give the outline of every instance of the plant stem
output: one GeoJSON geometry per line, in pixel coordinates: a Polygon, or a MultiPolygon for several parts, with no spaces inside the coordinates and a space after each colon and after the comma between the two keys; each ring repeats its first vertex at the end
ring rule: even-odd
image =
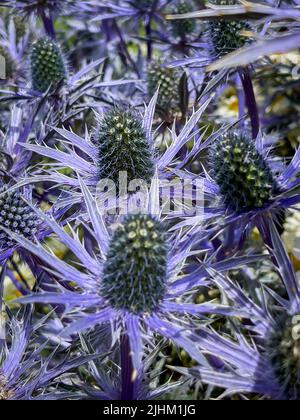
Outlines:
{"type": "Polygon", "coordinates": [[[131,401],[136,400],[135,395],[135,382],[133,379],[133,374],[134,370],[132,362],[131,352],[129,338],[127,334],[123,333],[121,337],[121,400],[127,401],[131,401]]]}
{"type": "Polygon", "coordinates": [[[148,61],[151,61],[152,57],[152,51],[153,53],[152,44],[152,39],[151,41],[152,33],[152,16],[148,16],[147,22],[146,25],[147,46],[147,57],[148,61]]]}
{"type": "Polygon", "coordinates": [[[114,27],[119,38],[120,42],[120,46],[122,50],[122,52],[124,56],[128,61],[133,69],[136,73],[139,78],[141,77],[141,73],[140,70],[131,56],[129,51],[128,50],[127,46],[121,31],[115,19],[114,20],[114,27]]]}
{"type": "Polygon", "coordinates": [[[260,123],[258,109],[255,95],[252,81],[250,73],[248,66],[247,68],[243,68],[239,69],[239,73],[243,87],[245,96],[245,99],[249,114],[251,122],[253,139],[256,139],[259,132],[260,127],[260,123]]]}
{"type": "Polygon", "coordinates": [[[50,14],[48,17],[44,11],[41,14],[41,18],[42,18],[46,34],[53,39],[57,38],[56,37],[53,21],[53,20],[50,14]]]}

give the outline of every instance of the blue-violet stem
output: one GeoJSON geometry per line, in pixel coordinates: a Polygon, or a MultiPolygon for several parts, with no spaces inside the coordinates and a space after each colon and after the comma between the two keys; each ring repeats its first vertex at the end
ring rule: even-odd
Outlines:
{"type": "Polygon", "coordinates": [[[121,342],[120,344],[121,348],[120,353],[121,351],[121,400],[128,401],[133,401],[137,399],[135,394],[136,392],[136,382],[134,376],[134,370],[131,353],[130,343],[128,335],[124,332],[121,337],[121,342]]]}
{"type": "Polygon", "coordinates": [[[56,37],[53,20],[50,14],[48,17],[45,12],[42,12],[41,14],[41,18],[42,18],[46,34],[50,37],[50,38],[55,39],[56,37]]]}
{"type": "Polygon", "coordinates": [[[245,96],[245,99],[249,114],[251,122],[253,139],[256,139],[259,132],[260,127],[260,123],[258,109],[255,95],[252,81],[250,72],[248,67],[244,68],[240,68],[239,73],[243,87],[245,96]]]}

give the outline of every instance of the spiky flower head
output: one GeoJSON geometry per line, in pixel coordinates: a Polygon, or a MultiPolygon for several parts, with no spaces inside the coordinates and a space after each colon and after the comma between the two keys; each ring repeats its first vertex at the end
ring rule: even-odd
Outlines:
{"type": "Polygon", "coordinates": [[[263,207],[271,198],[276,189],[276,182],[270,169],[266,161],[256,149],[254,141],[241,135],[233,133],[229,133],[216,142],[212,148],[210,154],[210,165],[212,177],[218,185],[224,202],[228,208],[239,213],[263,207]]]}
{"type": "MultiPolygon", "coordinates": [[[[208,38],[211,45],[212,54],[219,57],[223,56],[245,46],[249,41],[249,37],[243,34],[244,31],[249,31],[251,28],[250,24],[246,21],[240,20],[236,20],[218,19],[208,23],[208,38]]],[[[226,6],[239,4],[236,0],[214,0],[213,3],[221,6],[222,5],[226,6]]]]}
{"type": "MultiPolygon", "coordinates": [[[[171,27],[173,35],[177,38],[186,39],[195,32],[196,27],[196,23],[195,19],[183,19],[181,20],[174,20],[170,22],[171,27]]],[[[172,13],[177,15],[189,13],[194,10],[192,1],[187,0],[178,0],[175,5],[173,9],[172,13]]]]}
{"type": "MultiPolygon", "coordinates": [[[[0,188],[0,226],[1,226],[23,236],[28,238],[33,236],[37,232],[37,227],[40,222],[34,210],[28,205],[20,192],[16,191],[9,191],[7,186],[5,185],[0,188]]],[[[15,245],[14,241],[9,238],[11,237],[2,230],[0,233],[0,249],[11,247],[15,245]]]]}
{"type": "Polygon", "coordinates": [[[269,357],[274,370],[275,375],[285,392],[285,394],[289,400],[300,400],[300,332],[299,321],[297,322],[297,317],[293,317],[285,314],[284,316],[281,315],[277,322],[277,328],[270,335],[267,346],[267,356],[269,357]]]}
{"type": "Polygon", "coordinates": [[[140,214],[127,216],[124,222],[116,231],[111,240],[109,250],[103,272],[103,278],[101,288],[101,292],[113,308],[126,311],[133,313],[151,313],[159,304],[165,295],[166,289],[167,257],[168,249],[165,234],[161,223],[149,215],[143,215],[140,214]]]}
{"type": "Polygon", "coordinates": [[[142,126],[142,119],[132,111],[120,108],[114,108],[105,114],[101,120],[95,133],[95,140],[98,150],[98,157],[99,175],[100,179],[110,179],[118,186],[120,172],[127,172],[128,182],[136,179],[150,182],[154,173],[154,165],[151,151],[148,139],[142,126]]]}
{"type": "Polygon", "coordinates": [[[16,65],[8,50],[8,49],[3,46],[0,45],[0,56],[2,56],[4,58],[5,62],[5,78],[7,79],[12,79],[16,70],[16,65]]]}
{"type": "Polygon", "coordinates": [[[159,108],[165,111],[174,111],[178,110],[179,106],[180,79],[180,75],[177,69],[169,68],[164,66],[160,60],[154,60],[148,65],[147,80],[148,96],[152,98],[159,87],[159,95],[157,104],[158,108],[159,108]]]}
{"type": "Polygon", "coordinates": [[[44,38],[37,41],[34,45],[31,52],[31,76],[33,89],[41,93],[45,93],[50,87],[52,91],[56,89],[59,83],[65,81],[67,74],[65,62],[60,48],[56,42],[49,38],[44,38]]]}

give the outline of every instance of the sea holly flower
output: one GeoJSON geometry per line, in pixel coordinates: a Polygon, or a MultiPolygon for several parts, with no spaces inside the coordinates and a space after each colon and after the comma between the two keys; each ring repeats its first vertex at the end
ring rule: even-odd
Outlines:
{"type": "MultiPolygon", "coordinates": [[[[119,175],[119,184],[114,186],[119,194],[118,185],[123,184],[123,175],[127,174],[127,181],[141,180],[149,184],[152,175],[157,172],[161,180],[168,179],[174,176],[165,170],[170,167],[174,168],[175,175],[178,163],[176,157],[183,147],[197,134],[197,139],[202,139],[205,135],[204,129],[201,133],[193,133],[195,126],[208,105],[209,99],[200,108],[191,115],[178,135],[174,126],[171,133],[172,142],[167,150],[160,157],[155,153],[154,146],[153,130],[152,130],[156,104],[158,96],[158,91],[145,110],[144,116],[132,116],[133,110],[126,110],[114,109],[103,115],[95,132],[91,137],[87,131],[85,139],[65,129],[54,130],[63,138],[59,145],[64,146],[64,150],[56,150],[50,147],[32,144],[24,144],[25,149],[54,160],[56,169],[68,167],[81,177],[92,190],[94,196],[100,192],[106,181],[116,181],[119,175]],[[112,118],[118,118],[118,123],[114,124],[112,118]],[[70,147],[76,146],[72,151],[70,147]]],[[[49,181],[61,186],[72,187],[79,187],[79,182],[77,177],[73,175],[69,176],[50,169],[52,175],[40,173],[26,178],[22,183],[49,181]]],[[[81,203],[81,196],[75,190],[71,190],[67,199],[69,203],[81,203]]],[[[125,192],[121,191],[120,195],[125,196],[128,191],[128,186],[126,181],[125,192]]],[[[214,133],[206,141],[211,141],[218,135],[214,133]]]]}
{"type": "MultiPolygon", "coordinates": [[[[253,32],[253,23],[248,20],[244,20],[238,19],[231,15],[227,19],[226,12],[223,18],[223,11],[238,4],[238,0],[215,0],[216,10],[212,20],[210,11],[193,12],[180,15],[169,16],[166,18],[182,20],[183,17],[189,17],[202,16],[204,21],[206,20],[206,31],[204,37],[204,41],[197,50],[196,55],[185,58],[176,60],[170,65],[175,66],[186,66],[194,68],[203,67],[209,68],[209,64],[213,63],[221,57],[225,56],[251,42],[252,38],[249,33],[253,32]],[[218,19],[213,18],[218,15],[218,19]]],[[[253,140],[257,137],[260,127],[260,120],[251,76],[252,68],[237,66],[229,69],[220,68],[217,74],[214,74],[208,82],[204,92],[208,94],[211,90],[215,90],[219,85],[226,83],[237,71],[243,87],[245,102],[247,106],[251,122],[253,140]]],[[[241,112],[243,105],[243,101],[240,108],[241,112]]],[[[241,117],[245,117],[243,111],[241,117]]]]}
{"type": "Polygon", "coordinates": [[[161,60],[154,60],[149,63],[147,70],[147,87],[148,95],[151,99],[159,88],[159,93],[157,103],[157,111],[164,116],[166,120],[170,120],[170,115],[173,115],[180,110],[180,85],[182,74],[179,70],[170,68],[164,66],[161,60]]]}
{"type": "MultiPolygon", "coordinates": [[[[171,21],[171,24],[170,24],[173,36],[176,38],[180,38],[183,42],[192,36],[196,29],[196,24],[195,20],[189,19],[183,20],[177,20],[171,21]]],[[[193,11],[194,7],[195,7],[192,1],[186,0],[179,0],[174,3],[173,9],[173,14],[179,15],[188,13],[193,11]]]]}
{"type": "Polygon", "coordinates": [[[48,89],[55,90],[58,84],[63,83],[67,76],[66,66],[64,60],[61,50],[57,43],[48,38],[44,38],[37,41],[33,46],[31,53],[30,63],[31,65],[31,74],[32,86],[34,90],[41,93],[45,93],[48,89]]]}
{"type": "Polygon", "coordinates": [[[99,121],[98,126],[94,134],[94,138],[98,153],[99,180],[109,178],[117,185],[119,178],[119,173],[126,170],[130,182],[135,179],[141,179],[149,183],[154,175],[154,161],[145,130],[142,125],[142,120],[130,110],[115,108],[110,111],[99,121]]]}
{"type": "MultiPolygon", "coordinates": [[[[209,145],[210,162],[204,173],[203,180],[205,193],[211,204],[205,210],[208,219],[216,223],[216,227],[211,229],[215,232],[220,228],[220,216],[223,220],[221,225],[225,228],[229,227],[231,234],[228,238],[228,243],[224,241],[224,246],[227,250],[242,246],[247,235],[256,225],[267,247],[276,250],[276,259],[287,258],[287,264],[290,265],[289,259],[283,249],[279,249],[279,244],[271,237],[270,224],[282,210],[292,208],[299,203],[299,195],[296,190],[299,183],[299,149],[290,163],[286,165],[272,157],[272,146],[266,144],[266,139],[259,136],[255,144],[252,139],[240,133],[229,132],[216,140],[214,144],[209,145]]],[[[191,230],[196,234],[197,217],[180,224],[191,226],[191,230]]],[[[286,285],[292,294],[292,286],[286,285]]],[[[282,278],[285,283],[287,278],[282,278]]]]}
{"type": "MultiPolygon", "coordinates": [[[[269,288],[252,290],[251,296],[233,281],[227,277],[211,271],[212,281],[216,283],[234,303],[233,307],[240,307],[247,308],[249,312],[248,319],[251,320],[251,325],[247,326],[247,321],[242,325],[234,324],[234,339],[212,329],[198,329],[194,339],[202,343],[202,351],[208,353],[216,358],[214,363],[210,367],[200,366],[190,369],[174,368],[180,372],[201,381],[224,389],[224,396],[243,393],[249,394],[254,393],[263,399],[282,400],[300,400],[300,360],[299,356],[300,346],[299,285],[295,286],[294,294],[287,301],[269,288]]],[[[279,270],[289,276],[296,274],[287,271],[283,261],[279,270]]]]}
{"type": "Polygon", "coordinates": [[[210,161],[211,175],[219,187],[221,196],[226,207],[231,211],[242,213],[245,211],[254,210],[262,207],[271,200],[273,195],[278,191],[278,186],[271,170],[264,158],[257,150],[252,141],[248,138],[238,134],[233,133],[220,139],[211,145],[210,154],[210,161]]]}
{"type": "MultiPolygon", "coordinates": [[[[208,38],[210,41],[212,51],[210,52],[217,57],[221,57],[244,46],[252,40],[242,32],[249,32],[251,29],[251,25],[246,21],[238,20],[240,21],[230,21],[221,19],[216,21],[212,21],[208,23],[208,38]]],[[[214,3],[221,5],[229,5],[238,3],[234,0],[219,0],[214,3]]]]}
{"type": "MultiPolygon", "coordinates": [[[[81,181],[81,185],[90,224],[86,226],[93,238],[98,249],[94,248],[94,255],[91,256],[76,236],[70,236],[53,220],[40,214],[58,236],[72,251],[80,261],[80,270],[60,260],[41,246],[11,232],[12,237],[47,264],[56,272],[59,282],[58,291],[37,293],[22,299],[22,302],[39,302],[66,305],[66,314],[70,311],[70,319],[76,318],[66,329],[64,333],[68,336],[97,326],[110,324],[113,329],[113,337],[119,337],[123,354],[122,376],[123,380],[123,392],[127,393],[126,398],[134,399],[136,378],[141,367],[144,339],[155,333],[173,341],[176,345],[182,347],[201,364],[204,360],[196,349],[199,344],[190,341],[189,316],[202,316],[211,312],[236,316],[229,307],[210,302],[198,305],[187,299],[188,293],[194,286],[192,277],[199,282],[201,277],[198,266],[195,273],[181,274],[188,257],[199,251],[191,250],[193,243],[188,245],[180,233],[172,234],[160,219],[156,202],[157,188],[154,183],[150,193],[148,212],[132,214],[120,218],[114,231],[107,224],[99,211],[95,202],[86,186],[81,181]],[[69,281],[76,285],[76,289],[72,291],[64,287],[69,281]]],[[[211,265],[221,271],[252,261],[252,256],[215,263],[211,265]]]]}
{"type": "MultiPolygon", "coordinates": [[[[25,237],[33,237],[37,231],[37,227],[40,223],[36,214],[26,203],[20,192],[8,192],[9,187],[5,185],[0,187],[0,224],[5,227],[25,237]]],[[[0,235],[0,249],[7,247],[13,247],[14,243],[3,231],[0,235]]]]}

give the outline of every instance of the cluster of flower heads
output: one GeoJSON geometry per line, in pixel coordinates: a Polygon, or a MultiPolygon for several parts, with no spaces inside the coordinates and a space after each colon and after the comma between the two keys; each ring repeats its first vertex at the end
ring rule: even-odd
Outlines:
{"type": "MultiPolygon", "coordinates": [[[[19,0],[0,2],[0,307],[4,307],[0,325],[0,400],[96,399],[100,400],[177,399],[229,399],[300,400],[300,289],[298,252],[285,244],[289,232],[290,214],[298,214],[300,177],[299,116],[296,107],[287,127],[278,109],[278,101],[300,100],[299,60],[294,57],[292,70],[290,53],[298,48],[300,14],[296,2],[240,2],[236,0],[217,0],[206,5],[200,0],[93,0],[87,1],[19,0]],[[284,143],[289,152],[283,156],[279,146],[284,143]]],[[[297,247],[296,228],[291,242],[297,247]]]]}

